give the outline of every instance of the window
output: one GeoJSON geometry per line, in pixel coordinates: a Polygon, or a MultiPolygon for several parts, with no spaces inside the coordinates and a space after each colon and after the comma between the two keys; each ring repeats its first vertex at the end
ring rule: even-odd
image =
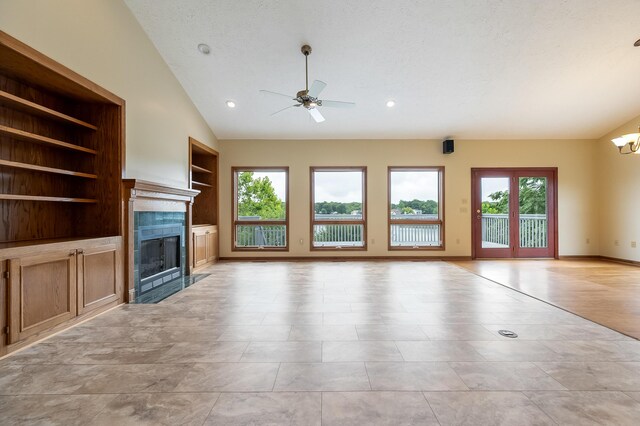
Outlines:
{"type": "Polygon", "coordinates": [[[231,170],[233,174],[233,208],[234,250],[288,250],[288,167],[245,168],[235,167],[231,170]]]}
{"type": "Polygon", "coordinates": [[[366,167],[322,168],[311,167],[311,250],[329,249],[356,250],[366,250],[366,167]]]}
{"type": "Polygon", "coordinates": [[[443,195],[444,167],[389,167],[389,250],[444,249],[443,212],[444,212],[443,195]]]}

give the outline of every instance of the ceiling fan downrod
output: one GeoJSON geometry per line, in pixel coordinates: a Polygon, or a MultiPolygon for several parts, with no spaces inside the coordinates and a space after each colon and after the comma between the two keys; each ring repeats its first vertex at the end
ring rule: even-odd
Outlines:
{"type": "Polygon", "coordinates": [[[308,82],[308,57],[311,53],[312,52],[312,48],[308,45],[303,45],[301,48],[301,52],[304,54],[305,58],[305,89],[308,94],[309,89],[308,82]]]}

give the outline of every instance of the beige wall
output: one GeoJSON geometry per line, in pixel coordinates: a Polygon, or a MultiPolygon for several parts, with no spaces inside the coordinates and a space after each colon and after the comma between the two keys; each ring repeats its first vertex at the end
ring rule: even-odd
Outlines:
{"type": "Polygon", "coordinates": [[[221,257],[257,256],[282,256],[282,253],[231,253],[231,166],[290,166],[290,250],[287,256],[335,256],[336,252],[309,252],[309,166],[368,166],[368,252],[348,252],[353,256],[412,256],[414,252],[388,252],[387,247],[387,166],[445,166],[445,218],[446,250],[425,253],[432,256],[470,256],[471,250],[470,168],[478,167],[559,167],[559,255],[598,255],[597,213],[595,208],[596,196],[592,189],[595,183],[594,166],[597,141],[586,140],[502,141],[456,141],[455,154],[443,155],[441,142],[430,140],[356,140],[240,141],[220,141],[221,257]]]}
{"type": "Polygon", "coordinates": [[[634,248],[630,247],[632,242],[640,243],[640,155],[620,155],[617,148],[611,143],[610,139],[624,134],[637,132],[640,125],[640,115],[603,137],[597,146],[598,163],[596,168],[597,178],[596,204],[599,210],[600,254],[605,256],[635,261],[640,261],[640,247],[634,248]]]}
{"type": "Polygon", "coordinates": [[[188,180],[188,135],[215,148],[219,147],[216,138],[125,4],[119,0],[0,0],[0,29],[52,58],[126,100],[127,125],[126,176],[186,187],[188,180]]]}

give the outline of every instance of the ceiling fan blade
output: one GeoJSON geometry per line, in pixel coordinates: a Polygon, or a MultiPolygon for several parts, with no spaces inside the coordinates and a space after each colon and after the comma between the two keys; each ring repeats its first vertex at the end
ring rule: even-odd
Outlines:
{"type": "Polygon", "coordinates": [[[276,96],[280,97],[284,97],[290,100],[294,100],[296,98],[295,97],[288,95],[276,92],[265,90],[260,90],[259,92],[264,95],[276,96]]]}
{"type": "Polygon", "coordinates": [[[325,107],[340,108],[352,108],[356,106],[356,104],[352,102],[335,101],[327,100],[322,100],[321,102],[321,106],[325,107]]]}
{"type": "Polygon", "coordinates": [[[326,86],[327,84],[319,80],[315,80],[312,84],[311,88],[309,89],[308,96],[310,97],[317,98],[318,96],[326,86]]]}
{"type": "Polygon", "coordinates": [[[325,121],[325,119],[319,111],[318,109],[314,108],[309,108],[311,109],[307,109],[307,110],[317,123],[319,123],[325,121]]]}
{"type": "Polygon", "coordinates": [[[271,116],[275,115],[283,111],[293,107],[297,106],[299,105],[292,105],[288,106],[269,115],[271,116]]]}

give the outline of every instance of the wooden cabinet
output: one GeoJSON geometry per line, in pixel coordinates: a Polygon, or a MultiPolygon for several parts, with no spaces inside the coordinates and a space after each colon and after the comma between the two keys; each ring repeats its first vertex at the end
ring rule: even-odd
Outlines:
{"type": "Polygon", "coordinates": [[[205,266],[216,261],[218,256],[218,237],[217,226],[194,226],[192,234],[193,258],[192,268],[195,269],[205,266]]]}
{"type": "Polygon", "coordinates": [[[121,248],[116,244],[108,244],[86,249],[79,249],[77,258],[78,264],[77,270],[78,282],[78,313],[82,314],[104,306],[119,299],[122,292],[123,281],[121,248]]]}
{"type": "Polygon", "coordinates": [[[192,236],[190,247],[189,260],[190,272],[194,269],[202,267],[216,261],[218,257],[218,234],[217,230],[218,218],[218,152],[192,138],[189,138],[190,180],[190,187],[201,191],[196,197],[192,206],[189,222],[189,226],[192,236]]]}
{"type": "Polygon", "coordinates": [[[76,302],[76,292],[77,286],[76,273],[77,259],[76,250],[58,250],[9,260],[9,308],[10,318],[9,343],[14,343],[64,322],[76,316],[77,309],[76,302]]]}
{"type": "Polygon", "coordinates": [[[9,336],[6,342],[12,351],[30,343],[47,334],[121,303],[123,290],[122,237],[108,237],[37,245],[37,254],[33,254],[33,246],[21,246],[0,250],[0,262],[7,271],[6,278],[8,293],[8,317],[9,336]]]}

